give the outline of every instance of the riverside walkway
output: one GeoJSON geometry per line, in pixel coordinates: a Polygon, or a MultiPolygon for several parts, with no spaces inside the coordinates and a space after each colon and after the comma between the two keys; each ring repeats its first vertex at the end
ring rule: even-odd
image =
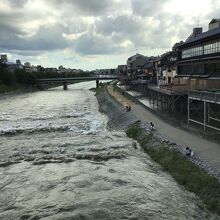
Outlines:
{"type": "Polygon", "coordinates": [[[220,147],[218,144],[203,138],[203,137],[196,135],[177,126],[172,125],[164,121],[149,111],[141,105],[133,102],[116,90],[114,90],[110,84],[107,89],[111,96],[115,98],[117,101],[123,105],[127,104],[131,106],[132,112],[138,119],[144,122],[148,122],[148,123],[152,121],[155,125],[156,129],[162,134],[163,134],[171,141],[175,143],[184,147],[188,146],[188,147],[192,148],[196,155],[208,162],[212,166],[214,166],[220,173],[220,147]]]}

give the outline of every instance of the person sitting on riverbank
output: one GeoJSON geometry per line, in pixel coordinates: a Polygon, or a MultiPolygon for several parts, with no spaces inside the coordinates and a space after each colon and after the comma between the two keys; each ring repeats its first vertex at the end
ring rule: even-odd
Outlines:
{"type": "Polygon", "coordinates": [[[126,104],[125,105],[125,111],[127,112],[131,110],[131,106],[130,106],[126,104]]]}
{"type": "Polygon", "coordinates": [[[191,148],[187,147],[186,147],[185,151],[186,149],[185,154],[188,158],[189,157],[194,155],[194,154],[191,148]]]}
{"type": "Polygon", "coordinates": [[[155,128],[153,122],[150,122],[150,129],[151,131],[155,130],[155,128]]]}

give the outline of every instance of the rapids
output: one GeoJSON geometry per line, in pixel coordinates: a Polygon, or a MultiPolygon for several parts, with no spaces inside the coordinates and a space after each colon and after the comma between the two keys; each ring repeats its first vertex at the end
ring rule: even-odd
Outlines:
{"type": "Polygon", "coordinates": [[[72,219],[89,219],[93,220],[122,219],[142,220],[147,219],[176,219],[180,220],[201,219],[218,219],[217,217],[209,213],[197,197],[177,184],[170,175],[164,172],[161,167],[151,160],[134,140],[128,138],[124,131],[107,130],[108,118],[99,112],[99,107],[95,95],[88,89],[95,86],[95,82],[85,82],[72,85],[65,91],[60,87],[44,91],[15,95],[1,96],[0,101],[0,214],[0,219],[41,219],[45,220],[72,219]]]}

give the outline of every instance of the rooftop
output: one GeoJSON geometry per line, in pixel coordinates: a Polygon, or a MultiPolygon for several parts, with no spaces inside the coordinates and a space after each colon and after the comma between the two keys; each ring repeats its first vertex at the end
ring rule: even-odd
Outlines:
{"type": "Polygon", "coordinates": [[[131,62],[139,58],[147,59],[146,58],[144,55],[138,53],[128,58],[128,61],[131,62]]]}
{"type": "Polygon", "coordinates": [[[184,45],[198,41],[203,39],[208,38],[212,36],[220,34],[220,28],[215,28],[217,29],[213,29],[202,33],[194,37],[190,37],[182,44],[184,45]]]}

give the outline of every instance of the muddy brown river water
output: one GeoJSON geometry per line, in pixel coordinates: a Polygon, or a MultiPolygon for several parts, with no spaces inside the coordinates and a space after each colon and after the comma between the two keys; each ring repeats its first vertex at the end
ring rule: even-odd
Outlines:
{"type": "Polygon", "coordinates": [[[95,95],[88,89],[95,86],[95,82],[86,82],[69,86],[69,90],[65,91],[60,87],[45,91],[16,95],[4,96],[0,98],[0,219],[30,219],[57,220],[65,219],[90,220],[127,219],[134,220],[175,219],[179,220],[204,219],[218,219],[218,217],[206,211],[200,201],[194,194],[187,191],[176,183],[170,175],[166,173],[144,153],[135,141],[127,137],[124,131],[108,131],[107,126],[108,118],[99,112],[99,108],[95,95]]]}

